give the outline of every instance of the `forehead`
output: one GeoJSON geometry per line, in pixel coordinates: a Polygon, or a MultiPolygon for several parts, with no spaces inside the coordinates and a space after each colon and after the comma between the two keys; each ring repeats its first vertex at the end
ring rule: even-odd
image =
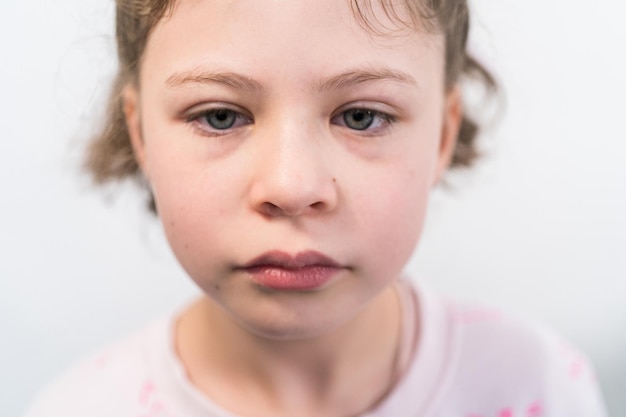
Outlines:
{"type": "Polygon", "coordinates": [[[316,14],[316,10],[324,9],[336,14],[338,10],[342,16],[346,10],[362,25],[374,33],[381,34],[392,32],[410,31],[416,29],[420,30],[424,28],[421,7],[421,0],[336,0],[326,3],[322,0],[314,2],[299,0],[281,0],[277,1],[267,0],[260,1],[224,0],[166,0],[163,6],[159,6],[158,10],[165,9],[165,16],[172,16],[167,11],[182,7],[187,8],[196,6],[202,3],[212,8],[215,14],[224,13],[239,13],[246,10],[258,15],[258,8],[270,12],[295,6],[308,11],[312,14],[316,14]],[[257,9],[249,7],[252,5],[258,6],[257,9]]]}
{"type": "Polygon", "coordinates": [[[302,73],[317,71],[331,71],[336,67],[366,66],[378,63],[405,65],[427,62],[430,55],[443,58],[443,40],[440,35],[414,29],[398,23],[412,20],[405,6],[395,6],[392,13],[378,1],[374,0],[359,8],[350,0],[179,0],[168,15],[157,24],[149,38],[143,62],[150,68],[150,61],[158,61],[159,69],[173,71],[207,65],[226,67],[234,66],[245,71],[267,71],[278,73],[288,70],[298,70],[302,73]]]}

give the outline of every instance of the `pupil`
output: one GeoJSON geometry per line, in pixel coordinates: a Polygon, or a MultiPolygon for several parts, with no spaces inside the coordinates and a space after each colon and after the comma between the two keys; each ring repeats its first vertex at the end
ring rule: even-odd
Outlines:
{"type": "Polygon", "coordinates": [[[374,120],[374,114],[371,110],[359,109],[353,109],[345,112],[343,118],[346,125],[350,128],[356,130],[364,130],[368,128],[373,124],[374,120]]]}
{"type": "Polygon", "coordinates": [[[216,129],[223,130],[231,128],[235,124],[236,118],[236,114],[234,111],[226,109],[219,109],[214,111],[209,112],[206,117],[207,121],[212,127],[216,129]]]}

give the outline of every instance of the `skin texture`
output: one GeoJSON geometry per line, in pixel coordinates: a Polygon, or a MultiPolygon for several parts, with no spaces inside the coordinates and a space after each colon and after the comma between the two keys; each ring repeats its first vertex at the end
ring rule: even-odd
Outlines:
{"type": "MultiPolygon", "coordinates": [[[[342,416],[358,414],[376,404],[389,389],[399,333],[400,312],[391,284],[397,279],[420,238],[429,192],[448,164],[461,117],[459,91],[444,89],[443,39],[437,35],[406,31],[384,36],[372,36],[356,22],[348,2],[333,0],[278,0],[190,1],[179,1],[172,14],[157,25],[148,41],[137,86],[129,85],[125,91],[125,113],[137,160],[153,191],[166,236],[180,264],[206,295],[179,319],[176,337],[177,350],[193,383],[217,403],[234,412],[249,416],[312,415],[342,416]],[[323,253],[340,264],[331,279],[320,287],[305,291],[277,291],[260,286],[238,267],[271,250],[294,255],[311,250],[323,253]],[[390,116],[376,116],[373,127],[360,131],[345,125],[344,111],[364,107],[390,116]],[[215,130],[203,115],[221,107],[241,113],[232,129],[215,130]]],[[[375,7],[381,24],[393,27],[375,7]]]]}

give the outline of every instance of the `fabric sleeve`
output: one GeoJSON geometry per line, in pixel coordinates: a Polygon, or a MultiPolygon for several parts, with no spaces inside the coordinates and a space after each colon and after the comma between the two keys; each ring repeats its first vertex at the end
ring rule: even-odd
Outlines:
{"type": "Polygon", "coordinates": [[[460,416],[465,417],[608,417],[592,366],[586,358],[554,332],[543,325],[507,315],[501,312],[480,307],[454,305],[451,316],[459,336],[455,345],[456,358],[446,394],[438,404],[436,417],[460,416]]]}
{"type": "Polygon", "coordinates": [[[111,345],[83,359],[67,370],[48,385],[34,400],[23,416],[24,417],[143,417],[138,407],[139,381],[144,372],[141,359],[138,352],[137,341],[133,343],[117,344],[111,345]]]}
{"type": "Polygon", "coordinates": [[[555,335],[551,340],[553,360],[547,375],[547,396],[549,400],[546,406],[549,412],[545,415],[559,417],[608,417],[592,365],[588,359],[580,352],[555,335]]]}

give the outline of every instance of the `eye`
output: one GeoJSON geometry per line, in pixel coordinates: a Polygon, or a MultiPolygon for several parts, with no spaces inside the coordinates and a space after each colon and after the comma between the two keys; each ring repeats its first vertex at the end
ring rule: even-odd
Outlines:
{"type": "Polygon", "coordinates": [[[355,131],[361,131],[373,134],[375,134],[389,127],[395,120],[393,116],[383,112],[367,108],[355,107],[343,111],[331,119],[331,123],[341,126],[343,126],[355,131]]]}
{"type": "Polygon", "coordinates": [[[220,130],[224,130],[233,127],[237,119],[237,114],[235,111],[228,109],[218,109],[206,112],[202,117],[210,126],[216,129],[220,130]]]}
{"type": "Polygon", "coordinates": [[[205,134],[209,134],[218,135],[227,133],[231,129],[240,127],[252,123],[252,118],[238,111],[224,107],[204,110],[194,113],[187,117],[187,121],[193,124],[205,134]]]}
{"type": "Polygon", "coordinates": [[[375,114],[372,110],[364,109],[351,109],[343,112],[343,120],[346,126],[352,129],[357,130],[364,130],[370,127],[373,123],[375,119],[375,114]]]}

